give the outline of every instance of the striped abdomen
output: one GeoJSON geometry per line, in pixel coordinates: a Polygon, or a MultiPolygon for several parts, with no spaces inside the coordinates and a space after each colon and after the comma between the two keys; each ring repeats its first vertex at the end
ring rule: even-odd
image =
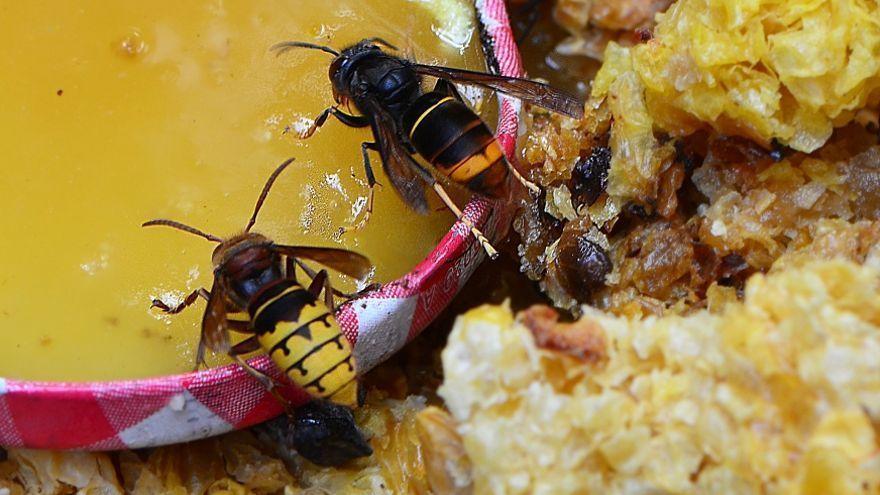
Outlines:
{"type": "Polygon", "coordinates": [[[301,286],[289,281],[280,281],[259,294],[249,307],[253,329],[257,332],[258,341],[277,366],[294,382],[315,398],[326,398],[335,403],[352,407],[357,407],[357,384],[354,359],[351,345],[345,337],[329,308],[301,286]]]}
{"type": "Polygon", "coordinates": [[[453,181],[489,197],[506,198],[508,169],[502,149],[492,133],[479,117],[463,103],[443,93],[431,92],[421,96],[411,106],[404,118],[404,124],[414,149],[430,163],[453,181]]]}

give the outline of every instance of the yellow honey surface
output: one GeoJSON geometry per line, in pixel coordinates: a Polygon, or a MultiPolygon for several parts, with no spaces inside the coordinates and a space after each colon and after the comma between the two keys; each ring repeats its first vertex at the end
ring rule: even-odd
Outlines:
{"type": "MultiPolygon", "coordinates": [[[[405,209],[382,173],[378,155],[371,155],[379,182],[373,218],[364,230],[339,236],[339,227],[352,224],[366,194],[359,142],[370,139],[369,130],[351,130],[332,120],[308,141],[299,141],[294,133],[332,101],[327,71],[331,56],[307,49],[277,58],[267,50],[275,42],[294,39],[326,43],[338,49],[367,36],[383,36],[423,61],[470,68],[483,67],[477,42],[469,41],[465,49],[437,38],[471,40],[469,31],[451,29],[445,16],[462,10],[463,4],[450,0],[446,9],[412,0],[292,0],[63,2],[57,1],[1,2],[0,16],[0,233],[0,377],[31,379],[86,380],[142,377],[186,371],[192,366],[203,302],[173,318],[148,309],[152,296],[173,303],[197,286],[210,287],[212,244],[194,236],[158,227],[143,229],[138,225],[154,217],[172,218],[224,237],[242,230],[265,178],[285,158],[295,155],[297,162],[280,177],[254,230],[281,242],[350,247],[368,255],[376,265],[375,281],[388,281],[405,273],[428,253],[452,222],[446,211],[423,218],[405,209]]],[[[347,289],[354,285],[335,277],[347,289]]]]}

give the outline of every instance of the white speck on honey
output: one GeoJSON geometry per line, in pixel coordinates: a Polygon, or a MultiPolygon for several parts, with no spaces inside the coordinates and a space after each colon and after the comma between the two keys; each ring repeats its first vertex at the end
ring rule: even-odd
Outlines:
{"type": "Polygon", "coordinates": [[[314,205],[317,197],[317,194],[313,185],[309,184],[305,184],[300,195],[305,205],[300,215],[299,223],[301,228],[304,233],[308,233],[310,231],[316,208],[314,205]]]}
{"type": "Polygon", "coordinates": [[[289,125],[289,130],[295,134],[302,134],[306,132],[310,127],[312,122],[311,118],[302,115],[296,117],[289,125]]]}
{"type": "Polygon", "coordinates": [[[344,190],[338,173],[329,173],[325,174],[324,181],[326,185],[332,190],[337,192],[342,195],[345,200],[348,201],[348,195],[345,190],[344,190]]]}
{"type": "Polygon", "coordinates": [[[351,210],[351,215],[350,220],[355,221],[359,216],[366,206],[369,197],[364,196],[360,196],[352,203],[351,210]]]}

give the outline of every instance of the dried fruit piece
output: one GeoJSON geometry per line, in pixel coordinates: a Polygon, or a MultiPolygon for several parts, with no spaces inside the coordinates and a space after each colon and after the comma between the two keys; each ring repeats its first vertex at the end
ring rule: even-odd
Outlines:
{"type": "Polygon", "coordinates": [[[606,189],[611,157],[611,150],[606,146],[595,146],[586,158],[582,158],[577,161],[571,173],[570,187],[574,198],[577,204],[592,205],[606,189]]]}
{"type": "Polygon", "coordinates": [[[419,437],[424,453],[427,476],[432,493],[450,495],[468,495],[473,492],[472,468],[461,438],[456,430],[453,418],[445,411],[437,407],[431,406],[420,412],[416,418],[416,425],[419,437]]]}
{"type": "Polygon", "coordinates": [[[403,401],[391,401],[392,407],[387,411],[381,411],[372,418],[372,424],[379,429],[372,442],[375,458],[369,461],[378,466],[384,481],[384,487],[391,493],[428,493],[429,489],[422,447],[419,441],[416,424],[416,416],[425,406],[424,398],[413,396],[403,401]],[[384,427],[375,424],[377,420],[384,421],[384,427]]]}
{"type": "Polygon", "coordinates": [[[671,297],[673,289],[682,278],[691,274],[694,267],[695,252],[691,235],[681,224],[659,221],[637,228],[627,239],[628,248],[624,251],[632,254],[623,258],[620,263],[620,283],[632,283],[642,294],[662,300],[671,297]]]}
{"type": "Polygon", "coordinates": [[[658,191],[655,208],[658,215],[666,219],[671,219],[677,213],[678,205],[678,197],[677,192],[684,182],[685,176],[685,165],[679,162],[674,162],[665,170],[660,175],[658,186],[658,191]]]}
{"type": "Polygon", "coordinates": [[[607,275],[612,271],[612,263],[608,255],[608,240],[592,223],[588,218],[566,223],[559,238],[545,250],[546,272],[541,281],[541,287],[558,307],[576,311],[577,304],[589,301],[592,294],[604,286],[607,275]]]}
{"type": "Polygon", "coordinates": [[[874,219],[880,219],[880,146],[874,146],[861,153],[850,158],[845,168],[844,182],[849,189],[854,212],[859,218],[874,219]]]}
{"type": "Polygon", "coordinates": [[[607,352],[606,341],[601,327],[585,322],[581,322],[574,324],[559,324],[559,312],[549,307],[542,305],[535,305],[518,314],[517,318],[524,326],[530,330],[538,347],[566,353],[577,357],[586,362],[595,363],[605,358],[607,352]]]}
{"type": "Polygon", "coordinates": [[[606,251],[596,242],[590,239],[588,232],[580,232],[574,228],[565,228],[556,249],[556,256],[551,265],[551,274],[557,276],[565,289],[576,298],[581,301],[586,301],[589,294],[593,291],[604,286],[606,275],[612,270],[612,264],[606,251]]]}

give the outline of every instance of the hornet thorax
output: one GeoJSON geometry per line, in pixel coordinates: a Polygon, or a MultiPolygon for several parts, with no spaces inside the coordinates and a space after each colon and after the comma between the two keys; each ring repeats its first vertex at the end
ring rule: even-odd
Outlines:
{"type": "Polygon", "coordinates": [[[222,277],[229,290],[228,295],[232,302],[242,310],[263,289],[283,279],[281,257],[271,249],[271,242],[263,236],[258,234],[247,233],[232,238],[221,243],[214,252],[213,261],[216,277],[222,277]]]}
{"type": "Polygon", "coordinates": [[[365,109],[367,100],[374,99],[400,121],[405,110],[422,92],[420,78],[406,60],[389,54],[366,40],[343,50],[330,66],[330,78],[333,84],[335,100],[342,104],[349,100],[353,101],[362,113],[369,112],[365,109]]]}

